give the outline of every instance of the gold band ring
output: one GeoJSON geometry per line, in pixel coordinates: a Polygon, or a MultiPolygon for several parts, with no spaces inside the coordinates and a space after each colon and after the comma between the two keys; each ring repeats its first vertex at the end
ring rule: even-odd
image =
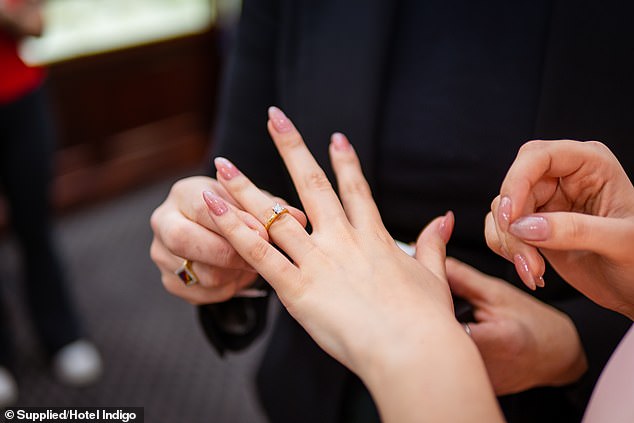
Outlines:
{"type": "Polygon", "coordinates": [[[195,285],[199,280],[197,276],[193,270],[192,267],[193,262],[188,259],[185,259],[181,266],[174,272],[181,280],[186,286],[195,285]]]}
{"type": "Polygon", "coordinates": [[[272,207],[273,213],[266,222],[264,226],[266,231],[268,232],[271,226],[281,215],[285,213],[289,213],[287,209],[279,204],[280,203],[277,203],[272,207]]]}

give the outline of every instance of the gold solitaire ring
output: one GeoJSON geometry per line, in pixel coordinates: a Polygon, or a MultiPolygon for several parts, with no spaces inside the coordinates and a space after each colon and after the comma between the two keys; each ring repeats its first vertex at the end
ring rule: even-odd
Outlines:
{"type": "Polygon", "coordinates": [[[266,222],[264,226],[267,232],[268,232],[271,226],[279,217],[280,216],[285,213],[289,213],[287,209],[279,204],[280,203],[277,203],[272,207],[273,213],[266,222]]]}
{"type": "Polygon", "coordinates": [[[181,266],[174,272],[181,280],[186,286],[195,285],[199,280],[192,268],[193,262],[187,259],[185,259],[181,266]]]}

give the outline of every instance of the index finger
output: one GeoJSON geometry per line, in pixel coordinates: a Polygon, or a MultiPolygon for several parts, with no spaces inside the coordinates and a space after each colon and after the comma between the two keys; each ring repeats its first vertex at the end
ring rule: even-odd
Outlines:
{"type": "Polygon", "coordinates": [[[594,175],[597,171],[597,159],[605,154],[607,148],[598,142],[584,142],[568,140],[560,140],[546,141],[540,140],[527,142],[521,147],[502,184],[500,191],[500,197],[511,199],[512,206],[508,213],[510,223],[527,212],[531,212],[535,210],[526,210],[527,203],[533,195],[544,194],[535,192],[539,184],[546,179],[551,179],[555,180],[566,177],[581,171],[594,175]]]}
{"type": "Polygon", "coordinates": [[[269,119],[267,126],[275,144],[289,172],[308,217],[314,229],[318,230],[327,224],[331,226],[333,222],[347,220],[342,206],[324,172],[312,155],[305,144],[300,134],[292,123],[281,110],[275,107],[270,107],[268,111],[269,119]]]}

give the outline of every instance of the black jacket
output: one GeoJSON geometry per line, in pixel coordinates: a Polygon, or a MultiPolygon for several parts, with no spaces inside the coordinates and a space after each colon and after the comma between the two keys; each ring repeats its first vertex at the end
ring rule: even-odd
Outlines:
{"type": "MultiPolygon", "coordinates": [[[[330,173],[327,154],[328,135],[337,130],[345,132],[354,144],[371,185],[374,181],[374,156],[387,56],[397,1],[365,0],[336,1],[246,0],[220,109],[215,154],[228,157],[260,186],[299,205],[295,193],[265,128],[267,106],[278,105],[291,117],[319,162],[330,173]]],[[[598,139],[611,147],[631,176],[634,165],[634,65],[634,44],[633,7],[627,2],[613,1],[554,0],[551,11],[534,139],[598,139]]],[[[273,422],[334,422],[340,410],[347,370],[321,351],[285,311],[279,317],[257,378],[261,402],[273,422]]],[[[549,272],[546,289],[538,291],[538,297],[567,313],[576,324],[591,366],[584,378],[572,387],[537,389],[502,399],[508,421],[578,421],[604,363],[630,324],[629,320],[596,306],[549,272]]],[[[263,330],[266,306],[263,300],[234,299],[226,303],[199,308],[203,328],[218,351],[246,348],[263,330]]],[[[450,253],[484,271],[520,285],[512,266],[487,251],[484,242],[475,245],[467,239],[483,238],[482,227],[461,229],[450,242],[450,253]]],[[[490,152],[492,164],[496,154],[512,157],[525,139],[490,152]]],[[[467,217],[454,207],[458,223],[462,219],[483,219],[484,215],[467,217]]],[[[412,222],[411,240],[426,222],[412,222]]],[[[487,209],[491,198],[482,198],[483,209],[487,209]]],[[[506,169],[500,167],[500,182],[506,169]]],[[[438,215],[448,209],[439,207],[438,215]]]]}

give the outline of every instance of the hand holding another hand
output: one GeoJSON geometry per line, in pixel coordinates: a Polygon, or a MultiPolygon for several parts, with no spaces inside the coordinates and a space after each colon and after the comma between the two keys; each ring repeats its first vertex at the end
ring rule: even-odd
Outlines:
{"type": "MultiPolygon", "coordinates": [[[[151,220],[154,237],[151,247],[151,256],[161,272],[164,287],[168,292],[193,304],[207,304],[225,301],[253,283],[257,277],[257,272],[237,254],[234,248],[220,235],[200,195],[201,191],[213,191],[230,203],[236,203],[216,180],[208,177],[197,176],[183,179],[174,184],[167,198],[153,213],[151,220]],[[192,269],[200,282],[187,287],[174,272],[182,265],[184,258],[192,261],[192,269]]],[[[268,235],[263,225],[247,212],[237,209],[236,212],[248,227],[268,241],[268,235]]],[[[292,207],[288,207],[293,216],[300,222],[306,223],[306,218],[302,212],[292,207]]],[[[271,201],[283,201],[267,194],[271,201]]]]}

